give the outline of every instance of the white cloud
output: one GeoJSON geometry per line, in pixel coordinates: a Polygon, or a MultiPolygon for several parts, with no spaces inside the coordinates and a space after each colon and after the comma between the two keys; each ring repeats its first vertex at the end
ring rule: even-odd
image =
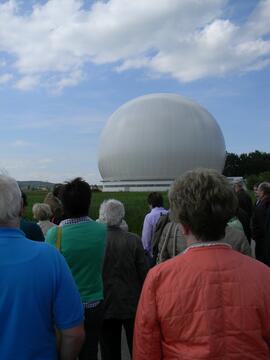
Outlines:
{"type": "Polygon", "coordinates": [[[71,87],[76,85],[80,83],[84,78],[84,76],[81,70],[75,70],[65,77],[62,78],[58,81],[57,82],[55,86],[55,93],[61,93],[63,89],[67,87],[71,87]]]}
{"type": "Polygon", "coordinates": [[[20,2],[12,0],[0,4],[0,50],[7,53],[15,58],[13,65],[21,79],[17,82],[16,87],[22,90],[29,90],[42,83],[50,86],[52,82],[57,93],[67,86],[75,86],[84,79],[83,68],[86,63],[103,64],[112,63],[117,71],[144,68],[156,73],[169,75],[183,82],[192,81],[211,76],[222,76],[229,73],[259,70],[269,65],[270,51],[270,42],[267,37],[270,32],[270,0],[262,0],[256,3],[256,7],[245,23],[237,24],[224,17],[227,0],[206,0],[202,1],[192,0],[120,0],[96,1],[88,11],[83,6],[84,0],[51,0],[41,4],[36,4],[32,11],[26,15],[20,12],[20,2]]]}
{"type": "Polygon", "coordinates": [[[14,87],[20,90],[26,91],[34,89],[39,83],[39,78],[36,76],[25,76],[16,82],[16,83],[14,87]]]}
{"type": "Polygon", "coordinates": [[[0,75],[0,85],[2,85],[8,83],[13,77],[13,75],[8,73],[6,74],[0,75]]]}
{"type": "Polygon", "coordinates": [[[17,139],[19,140],[16,140],[12,142],[11,141],[11,146],[16,147],[23,147],[31,145],[29,142],[23,140],[17,139]]]}
{"type": "Polygon", "coordinates": [[[39,159],[38,162],[40,165],[46,165],[52,163],[54,160],[50,158],[41,158],[43,159],[39,159]]]}

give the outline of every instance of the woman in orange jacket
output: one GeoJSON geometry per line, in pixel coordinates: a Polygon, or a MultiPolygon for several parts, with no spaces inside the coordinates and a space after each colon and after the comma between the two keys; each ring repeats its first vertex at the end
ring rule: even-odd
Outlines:
{"type": "Polygon", "coordinates": [[[153,268],[148,274],[143,288],[136,315],[133,352],[133,360],[158,360],[163,359],[200,360],[204,359],[227,360],[265,360],[270,358],[270,269],[260,262],[233,250],[229,244],[220,242],[224,235],[227,221],[235,215],[237,204],[235,195],[226,179],[214,171],[203,169],[186,173],[175,182],[169,194],[171,209],[187,241],[188,248],[180,255],[153,268]]]}

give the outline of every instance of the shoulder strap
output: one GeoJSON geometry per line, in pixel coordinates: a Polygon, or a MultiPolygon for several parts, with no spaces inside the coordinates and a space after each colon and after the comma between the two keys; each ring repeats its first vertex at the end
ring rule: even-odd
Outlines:
{"type": "Polygon", "coordinates": [[[160,216],[157,222],[155,227],[153,236],[151,241],[152,245],[153,252],[157,251],[158,244],[163,230],[168,222],[170,221],[169,218],[168,214],[164,214],[160,216]]]}
{"type": "Polygon", "coordinates": [[[59,251],[61,251],[61,247],[62,233],[62,228],[61,226],[57,226],[57,234],[55,246],[59,251]]]}
{"type": "Polygon", "coordinates": [[[170,223],[167,229],[167,233],[166,231],[164,242],[160,251],[157,257],[157,263],[160,263],[164,261],[163,256],[163,254],[167,246],[170,234],[173,224],[174,223],[170,223]]]}
{"type": "Polygon", "coordinates": [[[173,257],[175,257],[177,253],[176,241],[177,237],[177,226],[178,226],[180,225],[176,225],[174,230],[173,243],[173,257]]]}

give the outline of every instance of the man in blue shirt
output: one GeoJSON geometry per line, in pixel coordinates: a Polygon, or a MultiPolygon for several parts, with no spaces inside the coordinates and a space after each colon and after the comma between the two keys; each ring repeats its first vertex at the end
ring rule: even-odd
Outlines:
{"type": "Polygon", "coordinates": [[[15,180],[5,175],[0,175],[0,290],[0,321],[1,325],[0,336],[0,359],[41,360],[53,360],[58,358],[55,331],[57,327],[61,333],[60,360],[75,360],[84,340],[83,317],[83,309],[77,289],[67,265],[64,259],[56,249],[49,245],[41,242],[29,241],[19,229],[21,208],[21,192],[15,180]]]}

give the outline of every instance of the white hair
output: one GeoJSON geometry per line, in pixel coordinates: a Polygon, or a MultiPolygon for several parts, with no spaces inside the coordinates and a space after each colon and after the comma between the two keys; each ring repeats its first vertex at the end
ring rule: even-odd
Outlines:
{"type": "Polygon", "coordinates": [[[99,221],[105,223],[109,226],[119,226],[121,223],[125,215],[125,211],[124,206],[120,201],[114,199],[110,199],[102,202],[100,206],[99,213],[99,221]]]}
{"type": "Polygon", "coordinates": [[[43,221],[44,220],[49,220],[52,216],[52,211],[49,205],[45,203],[35,203],[32,208],[33,215],[35,219],[43,221]]]}
{"type": "Polygon", "coordinates": [[[11,224],[15,221],[17,221],[20,216],[22,206],[22,202],[21,191],[15,179],[12,178],[6,175],[0,174],[0,224],[3,225],[11,224]]]}

